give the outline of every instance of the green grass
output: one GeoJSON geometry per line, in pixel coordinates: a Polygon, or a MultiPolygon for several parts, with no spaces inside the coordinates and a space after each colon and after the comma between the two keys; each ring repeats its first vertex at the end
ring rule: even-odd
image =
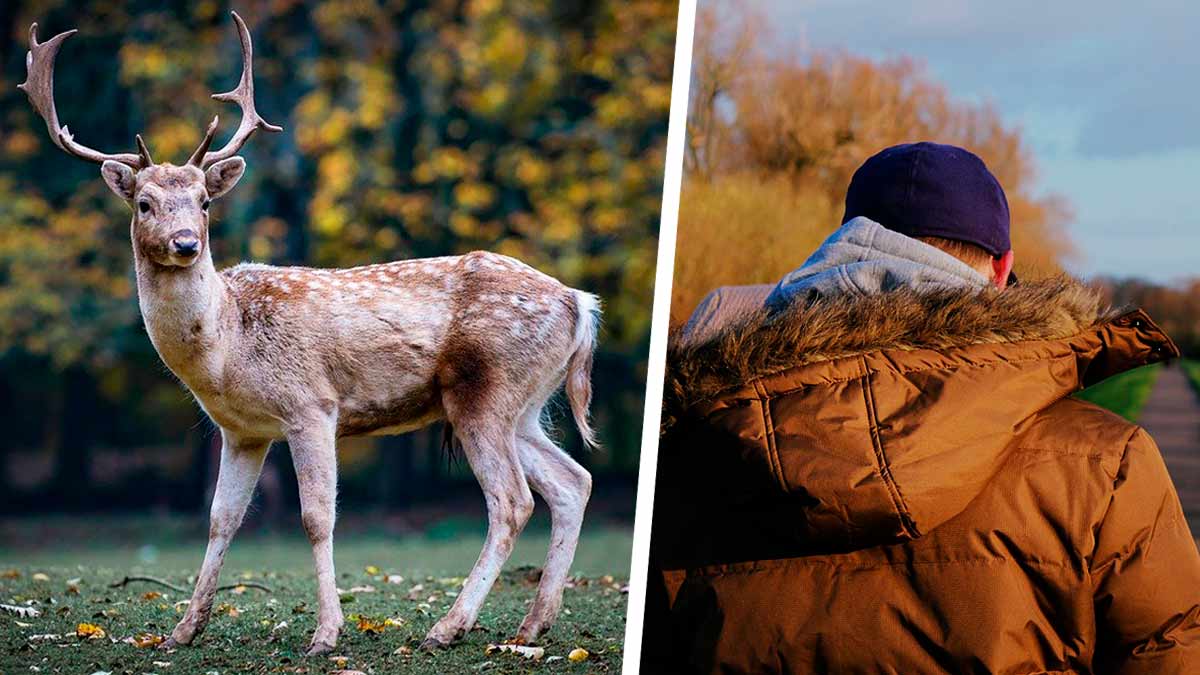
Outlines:
{"type": "Polygon", "coordinates": [[[1081,399],[1097,404],[1130,420],[1136,422],[1158,376],[1162,364],[1154,364],[1125,372],[1107,379],[1080,392],[1076,396],[1081,399]]]}
{"type": "Polygon", "coordinates": [[[31,672],[34,665],[43,673],[236,673],[326,673],[345,668],[372,673],[425,673],[620,672],[627,595],[622,591],[630,565],[631,533],[625,528],[606,526],[585,530],[576,560],[573,587],[566,589],[563,615],[541,642],[547,657],[564,657],[577,646],[592,654],[579,664],[565,658],[532,662],[510,654],[485,654],[486,646],[513,637],[535,589],[531,566],[540,566],[549,540],[546,531],[526,531],[484,607],[475,630],[453,648],[436,654],[396,652],[403,647],[415,650],[427,630],[449,608],[482,543],[482,536],[469,535],[441,541],[422,535],[396,539],[373,534],[344,537],[334,544],[339,588],[372,587],[374,592],[347,592],[342,599],[347,622],[334,655],[346,660],[302,655],[316,622],[310,551],[302,535],[249,536],[235,540],[226,561],[221,581],[253,580],[272,587],[271,594],[248,588],[244,593],[222,592],[216,602],[229,604],[215,615],[198,644],[165,653],[120,641],[139,634],[167,635],[183,612],[175,603],[189,596],[141,581],[115,590],[108,585],[134,573],[150,575],[187,587],[203,556],[204,542],[175,536],[168,527],[142,541],[104,545],[84,536],[79,542],[0,549],[0,603],[34,606],[42,611],[39,617],[23,618],[0,611],[0,674],[31,672]],[[354,618],[361,615],[377,622],[392,617],[400,622],[378,634],[360,631],[354,618]],[[102,626],[108,638],[84,640],[73,635],[80,622],[102,626]],[[383,574],[403,575],[401,584],[386,583],[383,574]],[[47,634],[60,637],[32,641],[31,636],[47,634]],[[163,593],[163,597],[146,597],[150,591],[163,593]],[[379,567],[379,573],[368,573],[367,566],[379,567]]]}
{"type": "Polygon", "coordinates": [[[1200,394],[1200,361],[1188,359],[1181,359],[1179,363],[1196,392],[1200,394]]]}

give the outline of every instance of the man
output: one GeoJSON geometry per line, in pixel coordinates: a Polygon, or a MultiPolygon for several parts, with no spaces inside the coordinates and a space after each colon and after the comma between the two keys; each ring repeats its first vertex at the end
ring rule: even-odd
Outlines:
{"type": "Polygon", "coordinates": [[[924,142],[893,146],[872,157],[856,171],[847,192],[843,224],[802,267],[784,276],[778,284],[718,288],[703,299],[684,329],[688,340],[696,341],[711,337],[724,326],[764,306],[780,308],[797,294],[871,294],[906,287],[920,290],[942,286],[983,288],[989,282],[1002,291],[1010,280],[1014,257],[1009,241],[1009,209],[1004,191],[979,157],[962,148],[924,142]]]}
{"type": "Polygon", "coordinates": [[[723,288],[704,302],[670,353],[655,510],[642,672],[798,673],[817,672],[1067,672],[1200,673],[1200,558],[1158,450],[1146,433],[1118,416],[1071,397],[1077,389],[1125,370],[1178,355],[1177,349],[1143,312],[1114,313],[1103,308],[1096,293],[1065,279],[1013,285],[1008,206],[1001,188],[981,160],[962,148],[921,142],[889,148],[868,160],[854,175],[847,194],[844,223],[805,264],[772,287],[723,288]]]}

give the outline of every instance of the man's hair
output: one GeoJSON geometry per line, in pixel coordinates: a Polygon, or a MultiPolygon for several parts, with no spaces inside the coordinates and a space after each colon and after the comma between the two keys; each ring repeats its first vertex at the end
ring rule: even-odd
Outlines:
{"type": "Polygon", "coordinates": [[[955,257],[974,268],[989,267],[994,258],[988,251],[977,245],[962,241],[933,236],[921,236],[917,239],[955,257]]]}

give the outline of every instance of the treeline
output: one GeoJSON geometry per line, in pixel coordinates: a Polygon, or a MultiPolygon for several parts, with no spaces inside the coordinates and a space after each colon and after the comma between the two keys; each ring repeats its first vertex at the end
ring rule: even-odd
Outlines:
{"type": "MultiPolygon", "coordinates": [[[[605,299],[605,319],[596,368],[595,412],[605,450],[584,456],[598,473],[633,478],[638,450],[675,27],[675,0],[612,0],[533,3],[516,0],[417,0],[400,3],[313,1],[238,4],[254,35],[258,110],[285,132],[258,136],[247,147],[248,174],[216,211],[211,233],[219,267],[247,259],[278,264],[344,266],[487,249],[508,254],[605,299]]],[[[238,41],[225,2],[32,1],[0,3],[0,425],[0,486],[5,510],[157,504],[194,509],[211,477],[212,435],[196,405],[161,365],[140,322],[133,283],[127,208],[106,191],[95,167],[69,158],[54,148],[21,91],[30,23],[38,22],[41,39],[78,27],[59,53],[56,80],[59,117],[82,142],[106,151],[131,151],[135,132],[143,134],[156,159],[182,162],[215,112],[221,115],[220,145],[236,125],[237,111],[208,97],[234,87],[240,69],[238,41]]],[[[399,440],[346,442],[342,457],[346,480],[362,498],[391,502],[438,494],[441,482],[467,478],[463,468],[447,470],[437,430],[399,440]]],[[[286,452],[273,458],[286,474],[286,452]]]]}
{"type": "Polygon", "coordinates": [[[706,292],[719,285],[771,282],[802,262],[841,221],[845,191],[854,170],[868,157],[889,144],[930,139],[964,146],[981,156],[1003,184],[1011,207],[1018,272],[1028,279],[1058,271],[1073,249],[1063,226],[1070,214],[1062,198],[1034,194],[1034,165],[1019,130],[1004,123],[991,105],[957,102],[914,61],[901,59],[878,62],[839,52],[781,48],[767,53],[771,35],[763,20],[737,5],[713,2],[700,9],[697,22],[685,169],[671,319],[683,322],[706,292]]]}

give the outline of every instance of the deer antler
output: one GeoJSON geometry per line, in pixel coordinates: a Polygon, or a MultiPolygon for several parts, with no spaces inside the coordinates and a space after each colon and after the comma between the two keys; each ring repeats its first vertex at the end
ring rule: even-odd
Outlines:
{"type": "Polygon", "coordinates": [[[208,151],[218,124],[218,117],[214,117],[200,145],[188,160],[188,164],[205,169],[217,162],[234,156],[258,128],[273,132],[282,131],[282,127],[267,123],[256,111],[254,100],[254,84],[252,66],[253,49],[249,31],[244,21],[236,12],[231,12],[238,29],[242,52],[242,74],[239,84],[234,90],[212,96],[215,100],[236,102],[241,109],[241,119],[238,127],[232,138],[220,149],[212,152],[208,151]]]}
{"type": "Polygon", "coordinates": [[[60,126],[54,100],[54,66],[56,57],[62,43],[77,31],[72,30],[61,33],[44,42],[37,42],[37,24],[33,23],[30,30],[30,49],[26,57],[27,79],[17,87],[26,93],[35,110],[44,120],[52,140],[57,147],[78,158],[97,163],[112,160],[125,164],[136,170],[149,166],[153,163],[143,141],[138,137],[139,154],[124,153],[114,154],[103,153],[76,142],[66,126],[60,126]]]}

